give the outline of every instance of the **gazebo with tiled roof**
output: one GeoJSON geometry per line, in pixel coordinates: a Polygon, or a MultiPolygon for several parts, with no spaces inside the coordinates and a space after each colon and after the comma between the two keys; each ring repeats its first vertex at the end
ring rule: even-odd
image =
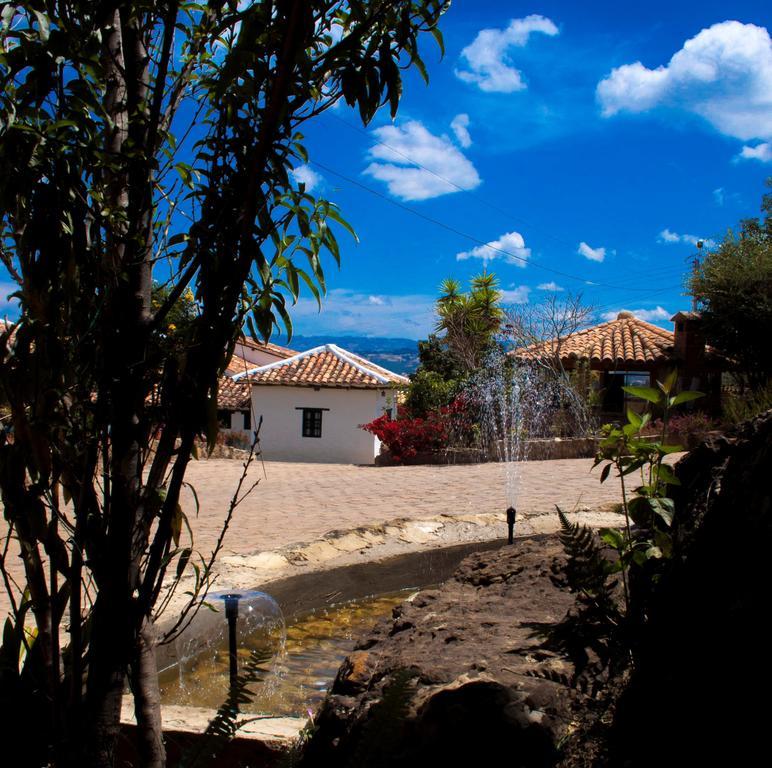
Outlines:
{"type": "Polygon", "coordinates": [[[601,412],[618,413],[629,403],[621,387],[627,385],[648,385],[663,378],[670,369],[679,368],[682,388],[699,389],[709,394],[710,408],[720,391],[720,365],[707,347],[699,330],[699,316],[695,313],[679,313],[674,316],[675,330],[670,331],[642,320],[629,311],[622,311],[612,320],[574,333],[561,340],[546,340],[509,353],[520,361],[549,361],[559,356],[562,367],[568,371],[574,371],[582,367],[595,373],[595,386],[602,394],[601,412]]]}

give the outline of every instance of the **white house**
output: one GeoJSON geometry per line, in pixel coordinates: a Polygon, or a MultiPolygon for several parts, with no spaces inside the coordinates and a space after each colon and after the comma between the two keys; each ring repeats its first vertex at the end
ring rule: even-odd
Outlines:
{"type": "Polygon", "coordinates": [[[218,403],[218,415],[220,422],[220,428],[222,432],[243,436],[243,441],[250,441],[253,429],[250,398],[250,388],[245,378],[238,382],[234,377],[260,366],[279,361],[296,355],[297,351],[267,342],[258,342],[243,336],[237,342],[230,362],[219,384],[218,403]]]}
{"type": "Polygon", "coordinates": [[[408,379],[333,344],[328,344],[233,375],[233,385],[248,381],[251,387],[252,412],[255,422],[262,417],[260,437],[262,455],[266,459],[318,462],[332,462],[372,464],[380,449],[380,441],[359,427],[388,412],[395,413],[397,392],[409,383],[408,379]]]}

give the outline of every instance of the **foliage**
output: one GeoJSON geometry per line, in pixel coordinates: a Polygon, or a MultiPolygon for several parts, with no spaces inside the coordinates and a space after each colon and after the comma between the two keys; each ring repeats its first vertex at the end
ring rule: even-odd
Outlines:
{"type": "Polygon", "coordinates": [[[469,293],[461,292],[459,283],[452,279],[445,280],[441,286],[442,294],[435,305],[438,317],[437,334],[431,334],[427,340],[419,342],[419,366],[411,381],[406,398],[407,409],[415,416],[428,419],[430,413],[450,406],[460,394],[469,375],[476,371],[493,345],[501,320],[500,297],[495,276],[491,274],[474,277],[469,293]]]}
{"type": "Polygon", "coordinates": [[[419,369],[413,376],[405,398],[406,409],[412,414],[426,418],[431,413],[439,410],[451,404],[456,397],[462,384],[456,379],[446,379],[438,372],[431,370],[423,370],[419,369]]]}
{"type": "Polygon", "coordinates": [[[729,393],[724,396],[722,402],[723,415],[730,424],[739,424],[756,416],[772,408],[772,380],[765,385],[759,386],[756,390],[739,393],[729,393]]]}
{"type": "Polygon", "coordinates": [[[446,381],[454,381],[459,380],[463,377],[463,373],[456,359],[449,349],[446,338],[431,333],[427,340],[418,341],[419,365],[417,370],[437,373],[446,381]]]}
{"type": "Polygon", "coordinates": [[[399,462],[415,457],[419,453],[439,450],[447,446],[448,436],[448,425],[443,413],[435,411],[428,414],[426,418],[414,417],[404,413],[393,419],[386,414],[360,427],[375,436],[385,445],[394,461],[399,462]]]}
{"type": "MultiPolygon", "coordinates": [[[[669,420],[668,430],[670,434],[683,441],[687,447],[692,447],[697,442],[705,438],[710,431],[718,429],[719,423],[702,411],[695,411],[672,415],[669,420]]],[[[657,433],[661,433],[663,425],[661,418],[652,422],[652,429],[657,433]]]]}
{"type": "Polygon", "coordinates": [[[500,329],[503,313],[500,304],[502,295],[498,288],[498,280],[493,273],[475,276],[471,281],[470,290],[466,293],[462,292],[459,282],[451,278],[444,280],[441,286],[441,294],[436,303],[436,312],[438,317],[437,331],[444,334],[444,338],[448,348],[458,365],[465,374],[475,371],[494,343],[496,334],[500,329]]]}
{"type": "MultiPolygon", "coordinates": [[[[173,355],[179,355],[185,352],[199,312],[192,290],[188,288],[171,302],[166,319],[166,326],[163,330],[159,329],[159,345],[161,349],[160,356],[167,358],[173,355]]],[[[154,281],[151,296],[151,308],[156,311],[170,301],[172,286],[154,281]]]]}
{"type": "Polygon", "coordinates": [[[570,522],[564,511],[557,507],[560,525],[559,538],[567,557],[567,562],[563,569],[552,578],[559,587],[566,587],[577,596],[577,611],[551,629],[549,640],[550,644],[568,655],[574,662],[577,678],[581,675],[590,662],[588,649],[594,652],[603,668],[616,664],[620,656],[621,633],[617,631],[622,625],[623,619],[617,600],[617,580],[615,576],[619,571],[619,561],[609,557],[603,547],[602,542],[588,526],[570,522]]]}
{"type": "Polygon", "coordinates": [[[204,733],[187,748],[176,764],[176,768],[199,768],[211,765],[213,761],[237,735],[240,729],[261,717],[241,717],[241,710],[255,698],[251,691],[257,683],[263,683],[266,663],[270,661],[272,654],[270,650],[262,650],[251,649],[247,660],[243,662],[235,679],[231,682],[226,700],[219,707],[214,717],[208,724],[204,733]]]}
{"type": "MultiPolygon", "coordinates": [[[[729,231],[717,248],[709,253],[690,278],[689,289],[698,301],[702,316],[702,326],[709,342],[735,362],[737,375],[753,390],[765,387],[772,376],[772,357],[769,353],[769,340],[772,333],[772,194],[766,194],[763,199],[762,208],[764,219],[752,218],[741,221],[739,234],[729,231]]],[[[772,187],[772,178],[766,184],[772,187]]]]}
{"type": "Polygon", "coordinates": [[[641,630],[648,620],[649,603],[665,562],[673,552],[672,531],[674,504],[668,493],[669,487],[679,482],[665,458],[683,448],[667,443],[673,408],[702,397],[702,393],[690,391],[673,393],[678,372],[674,371],[655,387],[624,387],[625,391],[648,402],[649,410],[641,415],[629,408],[626,425],[605,425],[594,467],[602,465],[600,481],[605,483],[613,469],[620,480],[625,529],[603,528],[598,538],[611,554],[604,554],[590,531],[571,526],[561,512],[561,540],[569,557],[566,577],[571,587],[583,595],[582,610],[559,627],[556,634],[566,643],[573,632],[580,637],[591,636],[595,643],[604,642],[609,651],[608,662],[613,663],[621,650],[634,657],[641,630]],[[617,573],[622,577],[623,604],[618,608],[611,596],[613,585],[607,580],[617,573]],[[658,436],[643,435],[652,419],[652,410],[660,417],[661,430],[658,436]],[[635,477],[638,483],[630,494],[628,483],[635,477]]]}
{"type": "MultiPolygon", "coordinates": [[[[128,676],[135,702],[144,766],[161,766],[164,760],[155,666],[155,623],[183,574],[195,569],[196,585],[175,625],[179,628],[200,604],[221,539],[209,557],[196,556],[181,501],[186,469],[201,435],[210,449],[216,439],[218,382],[244,325],[265,338],[281,324],[291,333],[290,307],[303,289],[320,301],[326,287],[322,259],[340,260],[335,228],[351,229],[332,202],[312,197],[291,171],[308,160],[301,129],[305,123],[344,99],[366,122],[386,103],[394,116],[402,92],[402,70],[414,65],[425,78],[418,41],[426,32],[443,44],[437,25],[446,5],[438,0],[279,0],[269,3],[122,2],[107,4],[68,1],[3,4],[0,23],[0,259],[16,287],[21,316],[12,331],[0,333],[0,393],[10,409],[10,422],[0,435],[0,485],[6,522],[2,573],[13,611],[7,642],[15,643],[26,621],[34,624],[22,668],[23,697],[0,691],[3,721],[28,745],[34,764],[109,766],[114,762],[121,699],[128,676]],[[17,545],[24,571],[18,590],[7,566],[17,545]],[[189,306],[189,290],[196,308],[180,329],[175,313],[189,306]],[[153,280],[164,282],[160,305],[153,306],[153,280]],[[59,646],[66,625],[70,645],[59,646]]],[[[236,492],[223,531],[243,497],[236,492]]]]}
{"type": "Polygon", "coordinates": [[[414,680],[416,672],[410,669],[397,669],[392,672],[389,684],[384,687],[381,701],[374,705],[368,714],[368,718],[360,733],[347,765],[351,768],[366,766],[370,768],[387,768],[394,765],[394,756],[403,736],[403,724],[409,712],[409,708],[414,692],[414,680]]]}

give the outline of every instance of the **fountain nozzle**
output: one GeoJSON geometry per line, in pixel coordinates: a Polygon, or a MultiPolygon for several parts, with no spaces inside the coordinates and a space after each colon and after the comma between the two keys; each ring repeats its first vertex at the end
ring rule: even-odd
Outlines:
{"type": "Polygon", "coordinates": [[[228,623],[229,635],[229,650],[230,676],[231,684],[235,684],[238,673],[238,665],[236,641],[237,637],[236,633],[240,594],[225,594],[223,598],[225,605],[225,615],[228,623]]]}
{"type": "Polygon", "coordinates": [[[516,509],[511,505],[506,511],[508,530],[508,543],[513,545],[514,537],[514,530],[516,519],[516,509]]]}

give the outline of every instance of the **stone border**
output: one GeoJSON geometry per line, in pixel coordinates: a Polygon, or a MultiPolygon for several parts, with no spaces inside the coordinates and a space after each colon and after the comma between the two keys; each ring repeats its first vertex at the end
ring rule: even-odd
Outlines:
{"type": "MultiPolygon", "coordinates": [[[[589,458],[595,456],[600,441],[600,437],[558,438],[539,438],[526,441],[526,460],[547,460],[589,458]]],[[[450,449],[433,452],[420,452],[416,456],[398,462],[393,459],[387,450],[383,449],[382,453],[375,459],[375,466],[420,465],[474,464],[500,461],[499,456],[494,452],[477,449],[450,449]]]]}

